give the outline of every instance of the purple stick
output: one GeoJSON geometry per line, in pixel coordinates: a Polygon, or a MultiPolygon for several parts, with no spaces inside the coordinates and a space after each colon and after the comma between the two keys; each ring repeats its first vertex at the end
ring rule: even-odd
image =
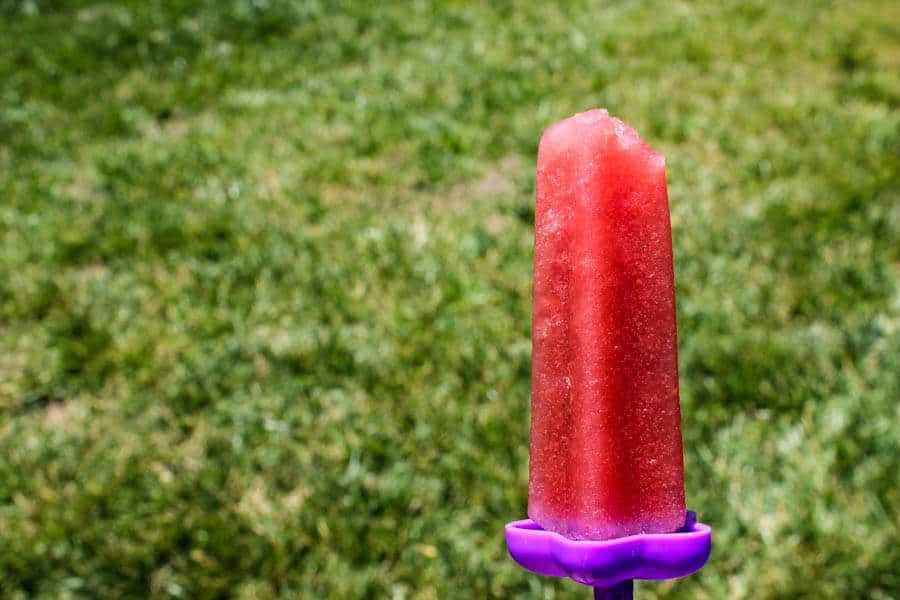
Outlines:
{"type": "Polygon", "coordinates": [[[633,580],[629,579],[607,587],[594,587],[594,600],[633,600],[633,580]]]}
{"type": "Polygon", "coordinates": [[[508,550],[515,561],[530,571],[544,575],[568,577],[579,583],[595,588],[595,599],[632,599],[632,579],[665,579],[685,576],[699,570],[709,558],[711,547],[711,528],[697,521],[694,511],[687,511],[685,525],[676,532],[663,534],[641,534],[603,541],[571,540],[559,534],[542,529],[540,525],[528,519],[507,524],[505,531],[508,550]]]}

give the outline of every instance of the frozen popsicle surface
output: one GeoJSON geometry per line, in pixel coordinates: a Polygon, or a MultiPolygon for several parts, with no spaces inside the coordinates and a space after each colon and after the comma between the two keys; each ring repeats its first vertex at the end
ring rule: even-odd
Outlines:
{"type": "Polygon", "coordinates": [[[599,109],[575,115],[546,129],[539,146],[536,191],[533,311],[532,418],[528,516],[543,527],[574,539],[606,539],[639,533],[674,531],[684,524],[685,506],[678,386],[675,299],[671,233],[664,157],[647,146],[633,129],[599,109]]]}

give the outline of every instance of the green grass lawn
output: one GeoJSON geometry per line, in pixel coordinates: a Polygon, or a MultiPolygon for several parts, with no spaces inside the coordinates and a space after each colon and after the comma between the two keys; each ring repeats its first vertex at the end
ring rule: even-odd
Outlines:
{"type": "Polygon", "coordinates": [[[897,598],[900,592],[900,8],[895,0],[826,2],[291,2],[280,0],[128,1],[0,0],[0,596],[11,598],[586,598],[590,592],[570,582],[527,574],[507,557],[501,527],[525,514],[527,492],[531,258],[535,155],[542,128],[579,110],[604,105],[667,155],[676,262],[688,503],[715,529],[713,557],[701,573],[683,580],[639,583],[639,598],[897,598]]]}

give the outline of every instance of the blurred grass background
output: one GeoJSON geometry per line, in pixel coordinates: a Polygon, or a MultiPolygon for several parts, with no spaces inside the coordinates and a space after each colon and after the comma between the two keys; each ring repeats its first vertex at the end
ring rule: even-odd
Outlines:
{"type": "Polygon", "coordinates": [[[534,160],[541,131],[551,122],[593,106],[606,106],[667,155],[676,262],[688,501],[715,530],[714,555],[702,573],[683,580],[640,583],[640,598],[900,598],[900,490],[900,4],[891,0],[827,2],[342,2],[267,0],[128,1],[0,0],[0,595],[9,598],[515,598],[584,598],[588,591],[572,583],[529,575],[506,557],[502,524],[526,513],[534,160]]]}

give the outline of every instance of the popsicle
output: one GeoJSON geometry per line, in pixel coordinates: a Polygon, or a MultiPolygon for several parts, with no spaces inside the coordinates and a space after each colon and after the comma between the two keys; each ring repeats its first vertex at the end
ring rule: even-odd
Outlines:
{"type": "Polygon", "coordinates": [[[645,144],[634,130],[600,108],[575,115],[548,128],[540,141],[537,166],[533,300],[532,411],[528,515],[542,527],[573,539],[603,540],[640,533],[675,532],[685,521],[683,458],[678,387],[674,273],[664,157],[645,144]]]}

